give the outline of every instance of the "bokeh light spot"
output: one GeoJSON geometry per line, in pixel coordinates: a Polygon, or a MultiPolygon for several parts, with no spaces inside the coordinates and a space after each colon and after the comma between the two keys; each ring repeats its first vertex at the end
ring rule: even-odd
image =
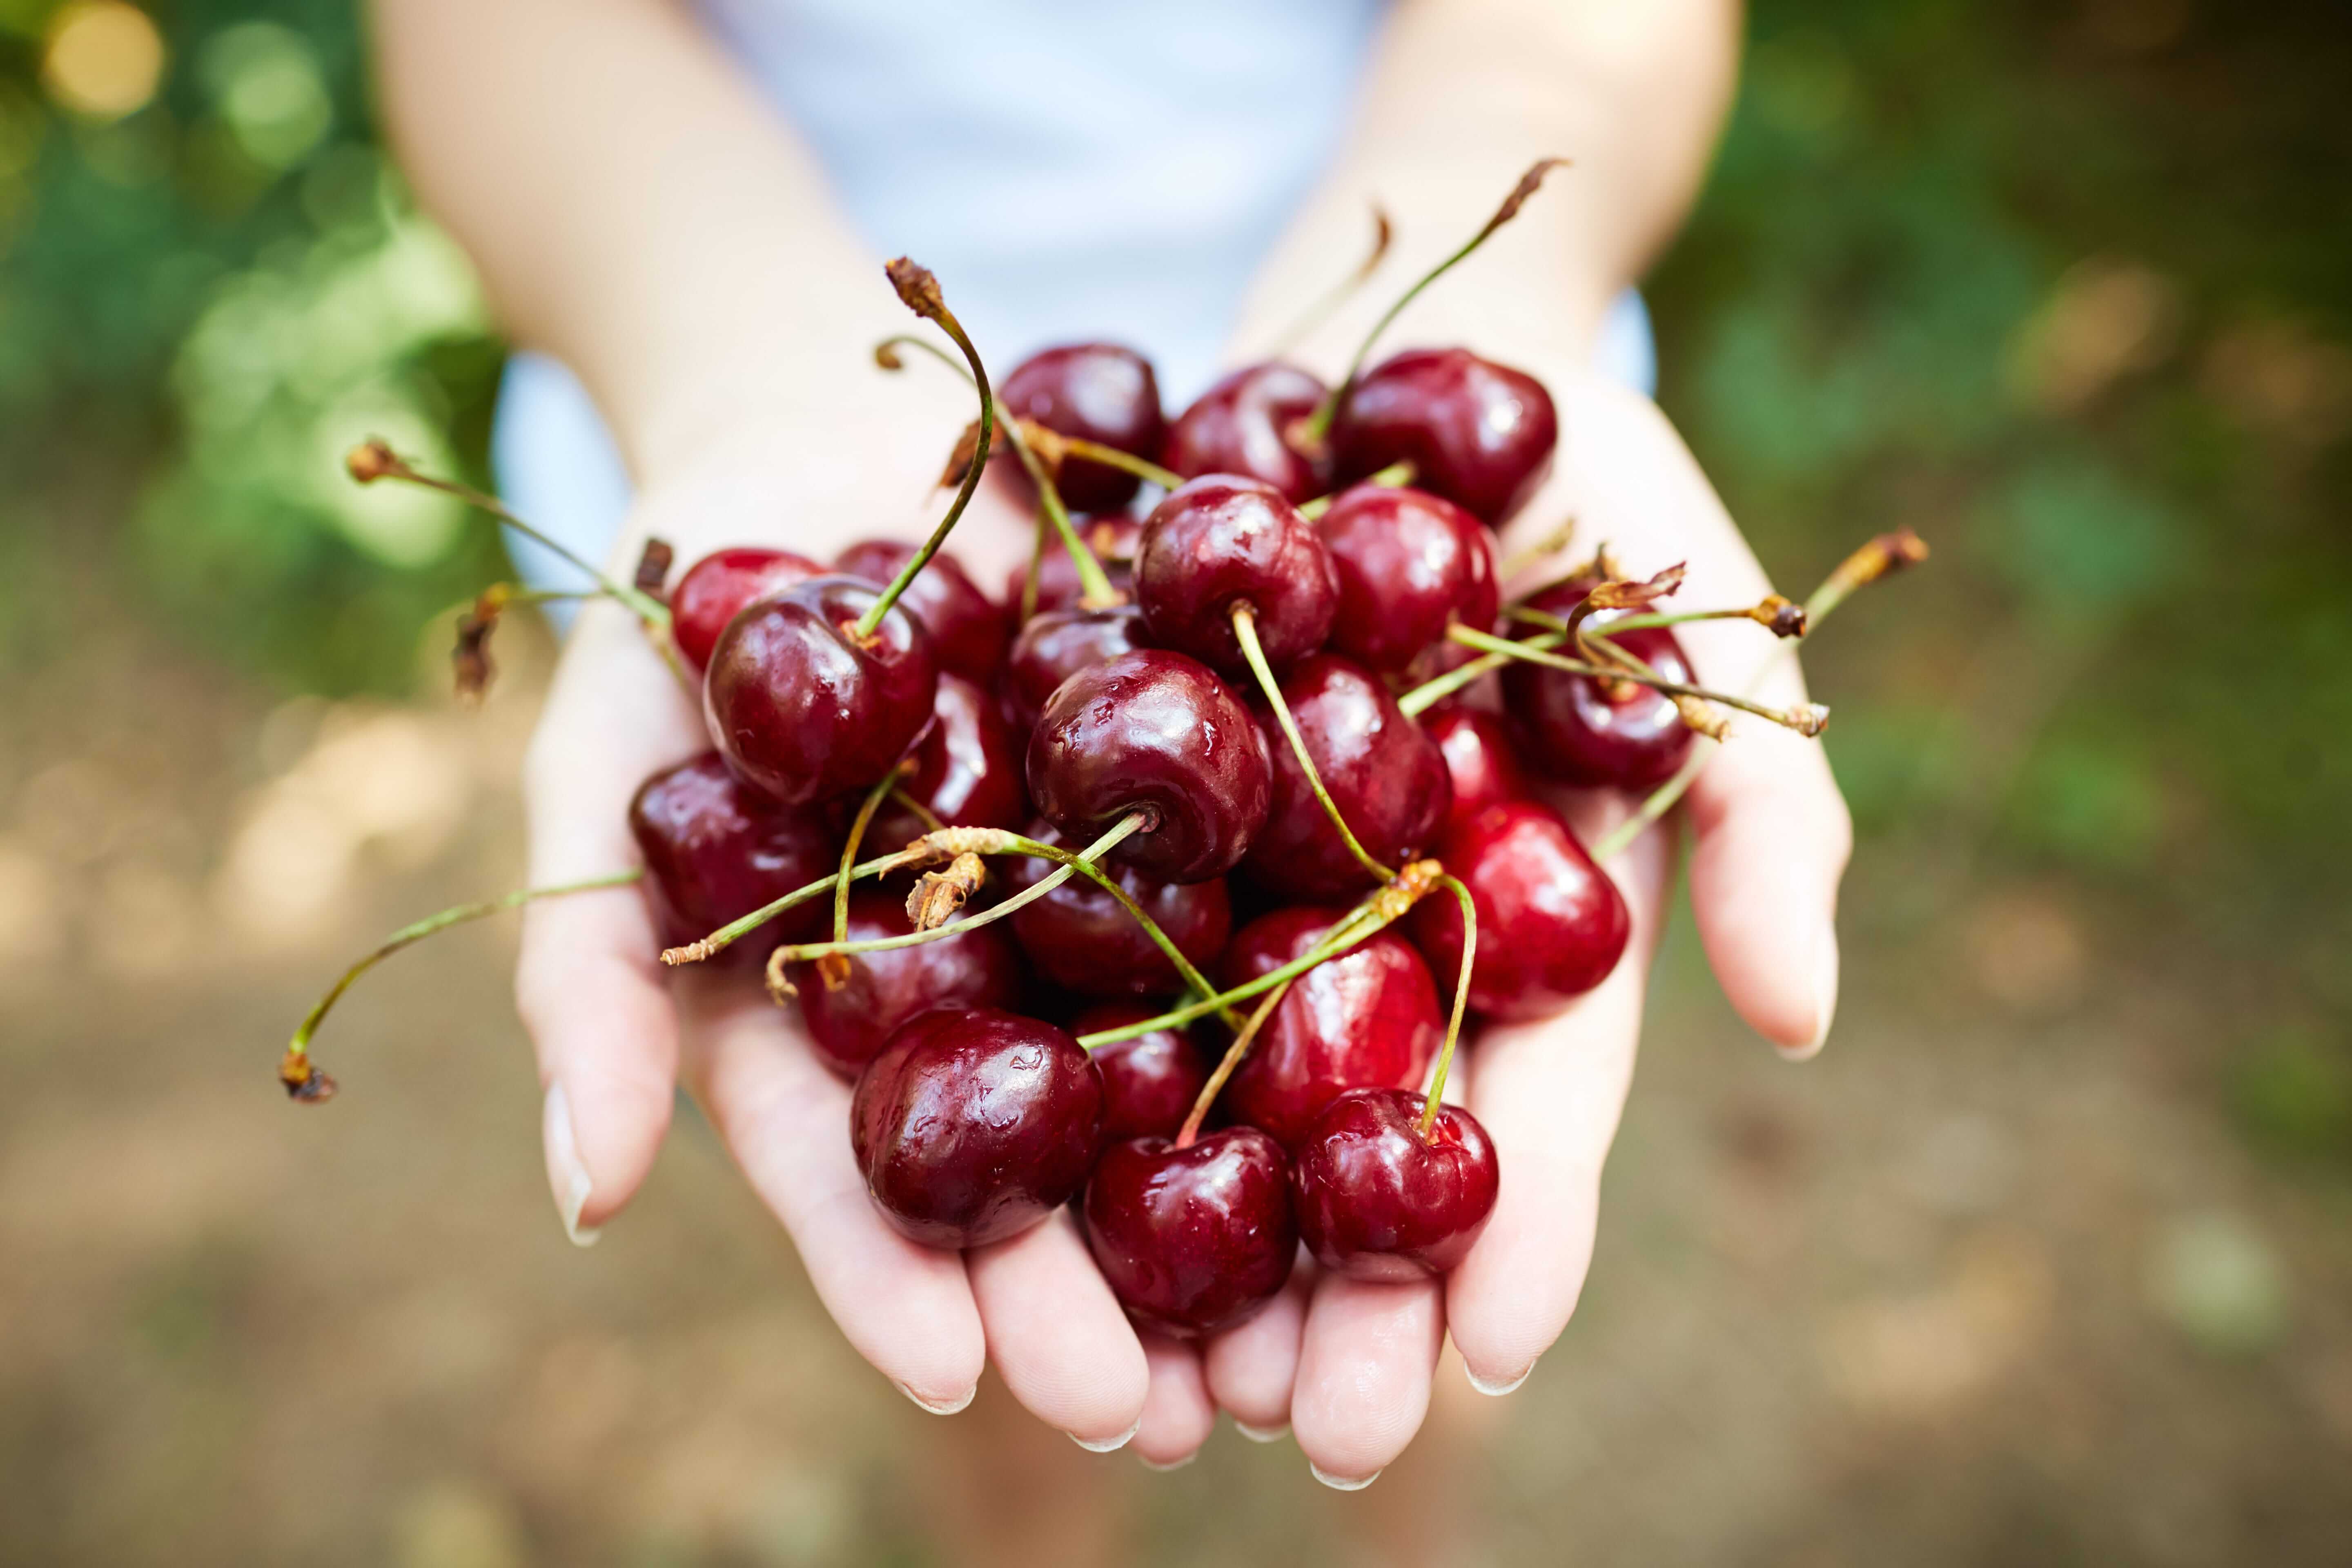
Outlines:
{"type": "Polygon", "coordinates": [[[43,79],[52,96],[68,110],[95,119],[116,120],[142,108],[154,97],[166,64],[163,42],[152,21],[139,8],[118,0],[82,0],[61,9],[51,23],[43,65],[43,79]]]}

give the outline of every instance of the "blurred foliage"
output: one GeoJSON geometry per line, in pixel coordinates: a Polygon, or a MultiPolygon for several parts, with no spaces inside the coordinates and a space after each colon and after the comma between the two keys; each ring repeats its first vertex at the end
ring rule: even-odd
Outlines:
{"type": "MultiPolygon", "coordinates": [[[[340,690],[399,681],[411,668],[418,623],[496,572],[495,540],[443,499],[386,487],[362,492],[341,476],[340,452],[372,431],[438,465],[479,474],[499,355],[463,258],[415,214],[373,135],[353,8],[341,0],[189,0],[143,12],[114,0],[0,0],[0,473],[18,530],[62,534],[89,528],[93,501],[125,522],[107,542],[146,601],[219,653],[296,687],[340,690]]],[[[3,589],[18,655],[37,659],[49,639],[33,574],[3,589]]]]}
{"type": "MultiPolygon", "coordinates": [[[[2222,998],[2243,996],[2245,1069],[2218,1084],[2267,1143],[2330,1142],[2275,1107],[2341,1091],[2352,999],[2352,538],[2343,527],[2352,480],[2352,19],[2338,2],[2229,8],[2207,0],[1757,0],[1745,79],[1715,178],[1685,237],[1652,283],[1669,405],[1784,586],[1801,588],[1866,532],[1909,522],[1938,545],[1935,566],[1858,601],[1811,657],[1838,716],[1828,742],[1874,850],[1862,875],[1874,921],[1931,921],[1988,877],[2063,877],[2111,900],[2137,940],[2208,953],[2222,998]],[[2317,1026],[2298,1057],[2261,1042],[2317,1026]]],[[[82,538],[194,643],[289,687],[341,691],[404,680],[420,622],[499,571],[493,535],[433,497],[348,486],[335,457],[368,431],[479,479],[499,353],[461,258],[415,214],[373,138],[355,18],[345,0],[0,0],[0,482],[12,517],[0,534],[0,657],[33,663],[62,647],[37,542],[82,538]]]]}
{"type": "Polygon", "coordinates": [[[2068,4],[1759,0],[1743,88],[1716,175],[1694,224],[1652,286],[1663,339],[1665,400],[1783,585],[1801,588],[1862,534],[1908,522],[1939,548],[1933,567],[1856,603],[1809,659],[1838,716],[1826,739],[1879,866],[1902,868],[1872,912],[1928,919],[1983,876],[2064,876],[2110,901],[2134,941],[2213,954],[2216,1000],[2252,1000],[2231,1096],[2271,1143],[2327,1142],[2335,1110],[2306,1125],[2280,1105],[2341,1093],[2348,1031],[2352,853],[2352,537],[2342,525],[2352,493],[2352,139],[2340,92],[2352,75],[2352,16],[2336,5],[2228,7],[2183,0],[2073,0],[2068,4]],[[2317,1004],[2335,1023],[2288,1058],[2258,1037],[2317,1004]]]}

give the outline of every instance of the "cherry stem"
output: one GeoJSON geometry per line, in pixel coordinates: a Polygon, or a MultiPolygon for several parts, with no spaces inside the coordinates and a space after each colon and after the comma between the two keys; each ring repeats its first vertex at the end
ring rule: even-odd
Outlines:
{"type": "Polygon", "coordinates": [[[1369,281],[1385,258],[1393,238],[1393,226],[1388,214],[1375,203],[1370,208],[1374,226],[1373,244],[1366,256],[1349,275],[1329,289],[1273,341],[1265,356],[1276,360],[1320,328],[1353,295],[1369,281]]]}
{"type": "MultiPolygon", "coordinates": [[[[892,937],[779,946],[768,961],[772,987],[786,964],[830,956],[894,950],[947,939],[1010,916],[1065,884],[1077,871],[1076,864],[1064,864],[1026,889],[977,914],[930,929],[892,937]]],[[[1091,865],[1147,824],[1147,813],[1132,812],[1080,853],[1078,858],[1091,865]]],[[[1016,836],[990,833],[991,852],[1008,852],[994,847],[1016,836]]]]}
{"type": "MultiPolygon", "coordinates": [[[[1805,610],[1776,594],[1749,607],[1622,615],[1606,622],[1606,634],[1584,634],[1611,636],[1627,630],[1670,627],[1692,623],[1722,620],[1747,620],[1759,624],[1784,637],[1802,637],[1811,627],[1805,610]]],[[[1520,605],[1509,605],[1504,612],[1509,618],[1551,631],[1566,632],[1570,625],[1565,618],[1520,605]]]]}
{"type": "Polygon", "coordinates": [[[894,777],[888,796],[897,804],[919,818],[928,832],[938,832],[948,826],[931,808],[907,791],[894,777]]]}
{"type": "Polygon", "coordinates": [[[1381,882],[1390,881],[1397,874],[1368,853],[1350,829],[1321,779],[1263,650],[1255,627],[1254,607],[1244,600],[1234,605],[1231,620],[1243,654],[1266,698],[1312,791],[1352,856],[1381,882]]]}
{"type": "Polygon", "coordinates": [[[895,372],[904,368],[904,363],[897,352],[900,347],[914,347],[931,356],[966,381],[968,386],[976,386],[971,372],[963,363],[927,339],[912,333],[892,335],[877,343],[873,352],[876,363],[882,368],[895,372]]]}
{"type": "MultiPolygon", "coordinates": [[[[1115,878],[1088,858],[1066,848],[1024,837],[1006,833],[1003,852],[1024,854],[1075,868],[1093,880],[1127,912],[1170,961],[1186,984],[1201,997],[1215,995],[1216,989],[1166,932],[1117,881],[1115,878]]],[[[1238,1016],[1228,1013],[1228,1021],[1238,1024],[1238,1016]]]]}
{"type": "MultiPolygon", "coordinates": [[[[693,942],[667,949],[659,955],[664,965],[677,966],[707,961],[743,936],[796,907],[834,889],[841,879],[836,872],[803,886],[693,942]]],[[[948,858],[940,850],[919,840],[905,848],[856,865],[848,872],[852,879],[863,879],[948,858]]]]}
{"type": "Polygon", "coordinates": [[[1458,900],[1464,926],[1464,939],[1452,1010],[1445,1038],[1432,1078],[1418,1131],[1424,1146],[1434,1143],[1434,1122],[1468,1006],[1477,942],[1477,924],[1474,900],[1465,886],[1450,873],[1439,879],[1439,884],[1452,891],[1458,900]]]}
{"type": "Polygon", "coordinates": [[[1181,1027],[1208,1014],[1265,993],[1358,944],[1403,915],[1444,874],[1442,866],[1431,859],[1412,864],[1331,927],[1317,948],[1265,974],[1195,1003],[1185,1004],[1158,1016],[1081,1036],[1077,1042],[1089,1050],[1159,1029],[1181,1027]]]}
{"type": "MultiPolygon", "coordinates": [[[[1854,589],[1927,558],[1927,545],[1906,527],[1873,539],[1841,563],[1804,602],[1802,607],[1809,636],[1854,589]]],[[[1692,785],[1711,754],[1713,744],[1702,737],[1675,773],[1651,793],[1633,815],[1594,843],[1590,854],[1597,863],[1613,858],[1674,807],[1692,785]]],[[[1775,647],[1751,677],[1747,691],[1752,694],[1761,689],[1780,659],[1794,657],[1797,646],[1792,640],[1775,647]]]]}
{"type": "Polygon", "coordinates": [[[309,1053],[310,1041],[340,998],[362,974],[399,951],[451,926],[478,920],[539,899],[627,885],[643,878],[642,867],[566,883],[516,890],[492,900],[449,908],[394,932],[383,943],[349,967],[297,1026],[281,1060],[278,1078],[292,1099],[315,1104],[333,1096],[335,1081],[317,1068],[309,1053]]]}
{"type": "MultiPolygon", "coordinates": [[[[834,937],[835,942],[846,942],[850,893],[856,853],[877,812],[911,770],[908,761],[900,761],[867,792],[848,827],[835,881],[834,937]]],[[[828,973],[825,979],[829,988],[836,988],[846,980],[828,973]]]]}
{"type": "Polygon", "coordinates": [[[873,637],[885,616],[944,543],[977,490],[984,470],[995,425],[993,395],[982,360],[959,321],[946,305],[932,273],[902,257],[887,265],[886,271],[902,301],[918,315],[932,321],[949,335],[967,361],[980,405],[978,431],[972,458],[960,489],[940,522],[853,628],[854,639],[863,644],[873,637]]]}
{"type": "Polygon", "coordinates": [[[1185,483],[1184,477],[1158,464],[1118,448],[1087,439],[1056,433],[1057,439],[1066,456],[1094,462],[1121,470],[1165,489],[1172,489],[1185,483]]]}
{"type": "Polygon", "coordinates": [[[1538,562],[1565,551],[1572,541],[1578,527],[1578,518],[1571,513],[1549,533],[1533,541],[1504,559],[1497,566],[1497,577],[1508,579],[1538,562]]]}
{"type": "MultiPolygon", "coordinates": [[[[1052,526],[1077,573],[1081,587],[1080,606],[1087,608],[1107,608],[1121,603],[1121,597],[1089,547],[1079,535],[1055,481],[1037,458],[1018,420],[1008,423],[1006,429],[1019,460],[1036,491],[1042,518],[1052,526]]],[[[1024,620],[1034,608],[1038,574],[1043,562],[1043,530],[1038,545],[1033,552],[1033,567],[1024,589],[1024,620]]]]}
{"type": "Polygon", "coordinates": [[[1465,243],[1411,285],[1377,321],[1360,344],[1344,377],[1326,396],[1310,417],[1307,430],[1309,440],[1319,444],[1327,437],[1334,417],[1353,385],[1371,351],[1383,332],[1420,293],[1479,248],[1496,231],[1513,219],[1549,171],[1569,162],[1564,158],[1548,157],[1532,163],[1503,203],[1483,226],[1465,243]]]}
{"type": "Polygon", "coordinates": [[[371,438],[349,453],[345,465],[353,480],[364,484],[388,478],[452,496],[498,520],[590,576],[598,585],[597,592],[620,603],[637,616],[660,656],[682,681],[696,685],[680,662],[668,636],[672,616],[666,604],[634,585],[621,583],[569,547],[513,513],[498,498],[460,482],[424,473],[401,458],[382,438],[371,438]]]}
{"type": "MultiPolygon", "coordinates": [[[[1411,460],[1401,460],[1385,467],[1366,477],[1359,484],[1392,488],[1409,485],[1417,473],[1411,460]]],[[[1310,521],[1319,520],[1345,490],[1314,498],[1299,504],[1296,510],[1310,521]]]]}
{"type": "Polygon", "coordinates": [[[1216,1098],[1247,1054],[1259,1032],[1286,994],[1291,983],[1286,982],[1266,993],[1235,1034],[1234,1039],[1204,1084],[1174,1139],[1174,1148],[1182,1149],[1191,1146],[1216,1098]]]}
{"type": "Polygon", "coordinates": [[[1601,680],[1622,680],[1649,687],[1666,694],[1725,705],[1776,722],[1807,735],[1817,735],[1826,721],[1827,710],[1815,703],[1790,709],[1774,708],[1752,700],[1668,679],[1600,633],[1583,633],[1591,644],[1624,663],[1604,665],[1567,658],[1537,645],[1566,638],[1566,633],[1514,642],[1454,624],[1446,634],[1451,639],[1505,660],[1517,659],[1601,680]]]}

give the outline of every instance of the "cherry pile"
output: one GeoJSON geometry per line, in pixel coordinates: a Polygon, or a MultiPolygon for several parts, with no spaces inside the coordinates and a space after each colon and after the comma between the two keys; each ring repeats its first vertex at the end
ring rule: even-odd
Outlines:
{"type": "MultiPolygon", "coordinates": [[[[1439,1097],[1465,1019],[1541,1019],[1603,983],[1624,957],[1627,905],[1549,797],[1555,785],[1651,791],[1654,816],[1729,706],[1817,733],[1825,710],[1778,710],[1700,687],[1674,625],[1735,616],[1800,636],[1806,616],[1785,599],[1726,612],[1660,613],[1681,572],[1631,582],[1602,552],[1588,566],[1505,604],[1496,531],[1542,483],[1559,437],[1553,400],[1535,378],[1459,348],[1407,351],[1351,373],[1337,388],[1281,362],[1237,370],[1171,420],[1142,356],[1108,342],[1055,347],[1024,361],[996,388],[929,274],[902,260],[889,269],[902,300],[953,341],[981,405],[950,467],[957,498],[925,545],[868,540],[824,563],[772,547],[719,549],[667,582],[666,550],[614,595],[634,609],[698,694],[713,749],[643,782],[628,817],[669,961],[759,968],[827,1067],[855,1086],[847,1136],[878,1212],[918,1243],[963,1248],[1007,1238],[1076,1199],[1096,1261],[1136,1321],[1170,1334],[1209,1334],[1244,1321],[1283,1287],[1303,1246],[1324,1268],[1372,1279],[1444,1272],[1469,1250],[1493,1210],[1503,1173],[1477,1119],[1439,1097]],[[940,546],[991,468],[1035,504],[1038,548],[997,597],[940,546]]],[[[1874,542],[1814,596],[1816,618],[1853,587],[1923,552],[1905,534],[1874,542]]],[[[299,1099],[332,1092],[306,1046],[338,986],[299,1031],[280,1074],[299,1099]]],[[[353,474],[426,481],[378,445],[353,456],[353,474]]],[[[1452,266],[1516,210],[1549,165],[1539,165],[1452,266]]]]}

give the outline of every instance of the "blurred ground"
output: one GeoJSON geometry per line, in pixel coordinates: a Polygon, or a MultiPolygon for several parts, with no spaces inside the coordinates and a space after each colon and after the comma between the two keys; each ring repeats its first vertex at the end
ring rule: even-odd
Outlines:
{"type": "Polygon", "coordinates": [[[546,649],[507,635],[505,684],[478,713],[438,699],[445,636],[414,628],[498,570],[488,535],[448,510],[355,500],[332,458],[369,428],[478,473],[499,351],[451,252],[415,218],[371,142],[350,10],[338,0],[185,0],[148,20],[119,0],[0,0],[0,1563],[860,1564],[986,1562],[979,1521],[1014,1521],[1008,1562],[2340,1563],[2352,1523],[2352,18],[2322,0],[2225,8],[2203,0],[1758,0],[1746,81],[1714,186],[1649,291],[1661,325],[1665,400],[1784,587],[1801,591],[1860,536],[1904,521],[1937,544],[1932,567],[1854,602],[1807,655],[1861,838],[1844,903],[1845,1002],[1825,1056],[1781,1065],[1723,1010],[1686,931],[1670,939],[1584,1309],[1525,1390],[1487,1402],[1444,1370],[1432,1433],[1370,1490],[1345,1498],[1311,1484],[1295,1448],[1219,1435],[1195,1467],[1165,1478],[1037,1432],[992,1395],[949,1423],[898,1401],[824,1322],[785,1246],[688,1114],[645,1195],[591,1253],[565,1245],[541,1183],[533,1078],[506,992],[511,925],[467,927],[362,980],[321,1040],[346,1097],[314,1114],[288,1108],[269,1075],[288,1029],[347,957],[416,914],[513,885],[520,856],[511,779],[546,649]]]}

